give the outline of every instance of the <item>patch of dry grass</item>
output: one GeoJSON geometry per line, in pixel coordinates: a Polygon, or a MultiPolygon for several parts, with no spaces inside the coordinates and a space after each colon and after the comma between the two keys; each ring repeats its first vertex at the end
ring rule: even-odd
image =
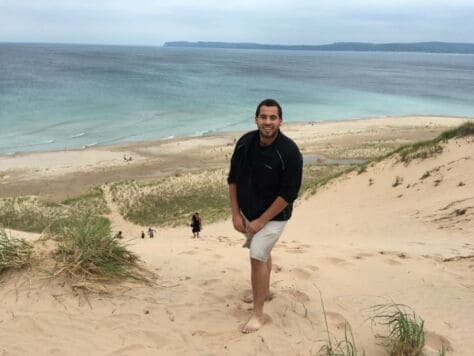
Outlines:
{"type": "Polygon", "coordinates": [[[23,267],[28,264],[33,250],[33,246],[28,242],[22,239],[13,238],[7,235],[3,229],[0,229],[0,273],[7,269],[18,269],[23,267]]]}

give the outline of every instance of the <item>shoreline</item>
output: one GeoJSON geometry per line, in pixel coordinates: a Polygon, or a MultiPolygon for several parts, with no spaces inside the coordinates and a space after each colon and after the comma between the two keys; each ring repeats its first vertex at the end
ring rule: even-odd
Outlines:
{"type": "MultiPolygon", "coordinates": [[[[99,146],[82,149],[20,153],[12,156],[0,155],[0,198],[25,195],[37,195],[56,200],[80,194],[93,186],[114,181],[155,179],[164,176],[227,167],[235,142],[245,131],[229,131],[200,136],[188,136],[177,138],[99,146]],[[123,156],[132,157],[132,161],[125,161],[123,156]]],[[[325,157],[329,159],[348,159],[353,160],[370,158],[404,144],[433,138],[446,129],[458,126],[472,118],[429,116],[400,116],[402,117],[356,118],[349,120],[290,123],[283,123],[282,131],[296,142],[304,155],[325,157]]]]}
{"type": "MultiPolygon", "coordinates": [[[[156,144],[161,142],[180,141],[190,139],[211,137],[234,134],[239,135],[245,132],[245,130],[232,130],[228,131],[218,131],[208,132],[201,134],[195,134],[180,136],[174,136],[150,140],[142,140],[109,144],[104,144],[96,143],[79,147],[46,150],[30,151],[23,151],[8,153],[0,153],[0,159],[4,158],[13,157],[13,158],[33,154],[43,154],[55,152],[83,151],[85,150],[132,146],[150,144],[156,144]]],[[[320,120],[316,119],[312,120],[307,120],[292,122],[283,121],[283,129],[287,127],[311,124],[324,125],[335,123],[353,122],[390,119],[423,118],[427,119],[431,118],[436,119],[449,119],[474,120],[474,116],[442,115],[409,114],[411,115],[398,115],[394,116],[388,115],[362,117],[358,117],[342,119],[320,120]]]]}

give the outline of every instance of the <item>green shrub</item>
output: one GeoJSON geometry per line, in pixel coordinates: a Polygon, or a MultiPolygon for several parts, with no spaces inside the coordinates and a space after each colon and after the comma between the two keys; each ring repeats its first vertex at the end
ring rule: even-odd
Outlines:
{"type": "Polygon", "coordinates": [[[138,276],[130,272],[130,268],[136,264],[138,257],[124,246],[112,236],[110,221],[105,218],[88,213],[70,217],[62,221],[55,228],[53,235],[58,241],[58,245],[57,254],[58,258],[64,265],[62,270],[75,277],[98,278],[124,277],[139,278],[138,276]]]}

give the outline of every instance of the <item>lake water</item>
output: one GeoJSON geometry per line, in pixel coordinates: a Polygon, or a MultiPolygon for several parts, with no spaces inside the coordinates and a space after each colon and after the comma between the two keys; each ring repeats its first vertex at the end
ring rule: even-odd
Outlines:
{"type": "Polygon", "coordinates": [[[279,100],[283,107],[286,122],[317,121],[414,114],[433,115],[474,116],[474,55],[411,53],[280,51],[108,46],[0,43],[0,154],[11,154],[16,152],[63,149],[192,135],[203,135],[214,132],[253,129],[254,109],[260,100],[269,97],[279,100]]]}

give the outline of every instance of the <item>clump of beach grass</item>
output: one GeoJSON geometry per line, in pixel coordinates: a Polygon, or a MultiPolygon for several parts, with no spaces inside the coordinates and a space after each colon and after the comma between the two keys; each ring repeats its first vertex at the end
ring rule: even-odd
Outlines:
{"type": "Polygon", "coordinates": [[[13,238],[7,235],[3,229],[0,229],[0,273],[7,269],[19,269],[23,267],[28,264],[33,250],[33,246],[28,242],[22,239],[13,238]]]}
{"type": "Polygon", "coordinates": [[[387,352],[390,356],[415,356],[420,355],[425,344],[424,321],[406,306],[398,304],[384,304],[371,307],[376,314],[371,321],[384,325],[387,329],[387,333],[383,335],[379,334],[375,335],[379,344],[384,347],[387,352]]]}
{"type": "Polygon", "coordinates": [[[138,257],[125,246],[112,237],[111,225],[110,221],[103,217],[89,213],[84,213],[71,216],[67,219],[63,220],[55,229],[53,236],[58,242],[57,257],[62,266],[56,274],[65,273],[76,280],[106,280],[117,277],[125,277],[137,279],[142,279],[133,269],[137,265],[138,257]]]}
{"type": "MultiPolygon", "coordinates": [[[[329,329],[325,307],[323,298],[320,290],[315,284],[315,286],[319,293],[320,297],[321,303],[325,324],[327,336],[327,340],[325,344],[321,347],[317,353],[317,356],[357,356],[358,354],[357,348],[355,343],[354,338],[350,324],[346,322],[344,328],[344,339],[339,341],[335,340],[331,333],[329,329]]],[[[365,352],[362,353],[365,355],[365,352]]]]}

